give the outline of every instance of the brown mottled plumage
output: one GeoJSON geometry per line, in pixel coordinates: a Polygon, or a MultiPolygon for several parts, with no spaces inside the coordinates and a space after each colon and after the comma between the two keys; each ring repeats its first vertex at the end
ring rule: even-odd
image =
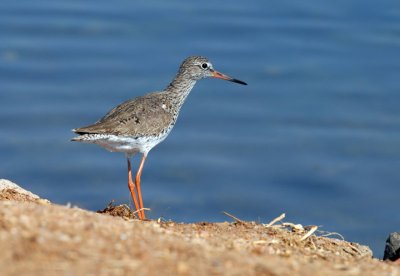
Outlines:
{"type": "Polygon", "coordinates": [[[140,177],[145,159],[149,151],[155,146],[166,138],[174,126],[182,106],[186,98],[197,81],[203,78],[210,77],[218,78],[242,84],[247,84],[241,81],[222,74],[214,70],[212,65],[206,57],[194,56],[186,59],[182,63],[176,76],[164,91],[151,93],[127,101],[119,105],[94,124],[88,126],[75,129],[73,131],[81,136],[73,138],[72,141],[84,142],[97,144],[111,151],[123,152],[126,153],[128,160],[128,185],[140,219],[145,219],[140,188],[140,177]],[[142,160],[136,176],[136,183],[132,182],[130,160],[130,156],[138,152],[142,153],[142,160]],[[138,203],[135,188],[139,197],[138,203]]]}
{"type": "Polygon", "coordinates": [[[163,132],[175,119],[174,113],[172,110],[172,101],[168,98],[166,94],[162,92],[149,94],[126,101],[113,109],[95,124],[85,127],[78,128],[74,130],[75,133],[87,135],[94,134],[128,135],[133,137],[148,136],[156,136],[163,132]],[[169,107],[169,110],[165,108],[162,106],[169,107]]]}

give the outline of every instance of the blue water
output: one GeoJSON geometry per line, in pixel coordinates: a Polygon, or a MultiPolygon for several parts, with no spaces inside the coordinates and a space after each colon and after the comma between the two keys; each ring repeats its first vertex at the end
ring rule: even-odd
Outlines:
{"type": "Polygon", "coordinates": [[[230,220],[220,212],[227,211],[242,219],[266,222],[285,211],[288,221],[309,225],[319,225],[322,230],[340,232],[346,239],[369,245],[377,256],[382,256],[385,240],[390,232],[399,231],[400,131],[399,85],[400,61],[400,3],[396,1],[266,1],[106,1],[2,0],[0,8],[0,177],[10,179],[52,201],[61,204],[70,203],[93,210],[101,209],[113,198],[119,203],[131,202],[126,183],[126,161],[123,154],[110,153],[96,146],[69,142],[73,128],[93,123],[114,106],[130,98],[164,88],[175,74],[181,61],[188,55],[203,55],[210,58],[216,69],[250,83],[245,86],[213,79],[200,81],[187,100],[176,126],[170,136],[150,153],[142,178],[142,189],[146,206],[152,209],[150,216],[188,222],[230,220]]]}

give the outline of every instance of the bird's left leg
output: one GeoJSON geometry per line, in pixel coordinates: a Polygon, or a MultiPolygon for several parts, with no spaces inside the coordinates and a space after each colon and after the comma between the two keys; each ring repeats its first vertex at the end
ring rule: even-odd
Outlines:
{"type": "Polygon", "coordinates": [[[132,178],[132,172],[131,167],[130,158],[128,155],[127,159],[128,167],[128,187],[130,191],[131,195],[135,205],[136,210],[138,214],[139,219],[142,220],[142,216],[136,194],[135,187],[137,190],[137,187],[133,181],[132,178]]]}
{"type": "Polygon", "coordinates": [[[141,192],[140,184],[141,180],[141,176],[145,160],[146,160],[146,156],[147,155],[143,154],[136,176],[136,186],[138,194],[139,200],[139,204],[140,206],[142,219],[143,219],[147,218],[145,216],[143,202],[141,192]]]}

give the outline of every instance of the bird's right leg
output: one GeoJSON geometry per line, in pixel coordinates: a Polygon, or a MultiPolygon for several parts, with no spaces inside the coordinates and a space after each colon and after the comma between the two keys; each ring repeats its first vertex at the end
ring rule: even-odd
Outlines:
{"type": "Polygon", "coordinates": [[[127,159],[128,165],[128,187],[130,191],[131,195],[135,205],[136,211],[140,220],[143,220],[142,213],[140,210],[136,193],[135,188],[136,190],[136,186],[132,179],[132,174],[131,167],[130,158],[128,155],[127,159]]]}

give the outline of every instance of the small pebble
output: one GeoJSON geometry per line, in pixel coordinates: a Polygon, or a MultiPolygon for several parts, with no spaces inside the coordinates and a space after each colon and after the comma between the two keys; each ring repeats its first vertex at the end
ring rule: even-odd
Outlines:
{"type": "Polygon", "coordinates": [[[400,232],[395,232],[391,233],[386,241],[386,243],[383,260],[387,260],[394,261],[398,260],[400,257],[400,232]]]}

